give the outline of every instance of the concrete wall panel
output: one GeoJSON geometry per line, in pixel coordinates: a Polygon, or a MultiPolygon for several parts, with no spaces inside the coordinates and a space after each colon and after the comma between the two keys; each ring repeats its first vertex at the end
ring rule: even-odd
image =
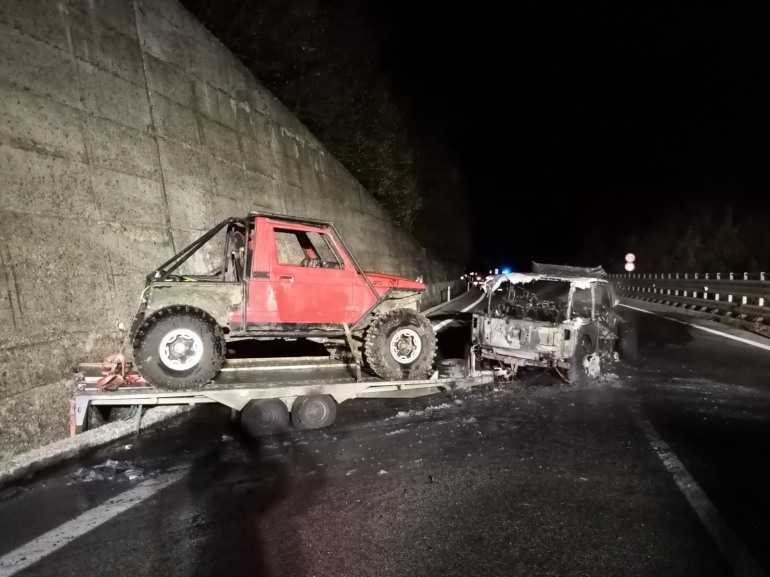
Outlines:
{"type": "Polygon", "coordinates": [[[86,162],[86,153],[83,132],[83,121],[79,111],[44,97],[31,94],[27,91],[10,85],[0,85],[0,102],[4,103],[0,110],[0,133],[5,141],[19,148],[34,150],[54,156],[62,157],[81,162],[86,162]]]}

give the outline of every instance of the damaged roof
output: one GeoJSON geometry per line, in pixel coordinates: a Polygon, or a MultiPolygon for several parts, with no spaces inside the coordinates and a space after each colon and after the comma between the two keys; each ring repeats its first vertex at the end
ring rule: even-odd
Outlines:
{"type": "Polygon", "coordinates": [[[557,276],[562,277],[586,277],[602,279],[607,279],[607,272],[601,266],[593,267],[583,267],[564,265],[558,265],[538,263],[532,261],[532,273],[557,276]]]}
{"type": "Polygon", "coordinates": [[[484,285],[484,291],[488,293],[497,290],[502,283],[507,281],[513,284],[525,284],[540,280],[562,282],[568,283],[576,289],[587,289],[594,285],[603,284],[608,284],[607,279],[590,276],[568,276],[553,274],[519,273],[511,273],[491,276],[487,279],[484,285]]]}

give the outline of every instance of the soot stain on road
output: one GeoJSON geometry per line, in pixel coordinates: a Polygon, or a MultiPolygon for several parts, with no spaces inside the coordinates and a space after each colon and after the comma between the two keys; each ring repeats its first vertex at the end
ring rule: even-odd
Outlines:
{"type": "Polygon", "coordinates": [[[303,555],[302,522],[307,507],[312,506],[315,492],[324,490],[325,475],[317,460],[304,450],[302,444],[293,442],[287,434],[252,440],[241,435],[233,439],[226,436],[198,456],[188,477],[187,487],[197,512],[191,517],[191,536],[195,543],[194,575],[224,574],[236,577],[250,575],[269,576],[283,574],[305,575],[310,572],[303,555]],[[282,543],[291,554],[283,559],[277,559],[266,544],[268,535],[279,536],[282,543]],[[292,514],[281,518],[280,523],[269,522],[274,510],[291,502],[292,514]]]}

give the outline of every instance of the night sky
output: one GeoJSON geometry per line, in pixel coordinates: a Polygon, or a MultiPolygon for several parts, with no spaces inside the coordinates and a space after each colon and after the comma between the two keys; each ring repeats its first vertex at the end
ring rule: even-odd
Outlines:
{"type": "Polygon", "coordinates": [[[473,207],[474,252],[476,260],[528,269],[530,260],[565,262],[583,255],[584,240],[596,234],[622,256],[628,231],[650,224],[665,208],[695,199],[732,204],[736,211],[768,210],[768,109],[770,105],[770,35],[766,34],[770,10],[765,2],[574,2],[561,5],[545,2],[519,2],[503,7],[477,2],[378,0],[371,9],[382,35],[387,68],[398,91],[411,101],[413,130],[432,135],[455,154],[466,176],[473,207]]]}

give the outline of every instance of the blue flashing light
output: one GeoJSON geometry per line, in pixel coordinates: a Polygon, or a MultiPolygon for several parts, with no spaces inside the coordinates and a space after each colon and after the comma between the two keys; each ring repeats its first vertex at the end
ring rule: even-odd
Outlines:
{"type": "Polygon", "coordinates": [[[506,275],[511,273],[511,269],[507,267],[506,267],[502,269],[502,274],[506,274],[506,275]]]}

